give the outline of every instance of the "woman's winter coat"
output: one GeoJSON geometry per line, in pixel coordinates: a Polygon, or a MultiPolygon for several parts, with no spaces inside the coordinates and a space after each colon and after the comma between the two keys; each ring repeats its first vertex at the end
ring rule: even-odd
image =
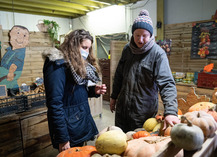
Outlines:
{"type": "Polygon", "coordinates": [[[122,55],[115,73],[112,93],[111,98],[118,99],[115,112],[115,125],[121,127],[125,132],[134,130],[134,129],[142,127],[145,120],[151,117],[154,117],[158,111],[158,92],[160,93],[165,109],[164,115],[177,115],[177,98],[176,100],[177,93],[175,84],[169,65],[166,53],[155,43],[152,48],[146,52],[142,54],[133,54],[130,48],[128,43],[123,50],[122,55]]]}
{"type": "Polygon", "coordinates": [[[95,93],[95,86],[89,87],[82,85],[76,85],[72,78],[71,70],[66,66],[64,59],[57,59],[59,58],[53,59],[51,55],[48,59],[48,56],[45,61],[43,70],[44,76],[44,83],[46,91],[46,101],[48,109],[47,113],[48,119],[49,129],[52,143],[54,148],[59,148],[59,143],[63,143],[69,141],[71,146],[71,147],[92,139],[98,134],[98,131],[94,121],[91,115],[89,106],[88,101],[88,97],[99,97],[95,93]]]}

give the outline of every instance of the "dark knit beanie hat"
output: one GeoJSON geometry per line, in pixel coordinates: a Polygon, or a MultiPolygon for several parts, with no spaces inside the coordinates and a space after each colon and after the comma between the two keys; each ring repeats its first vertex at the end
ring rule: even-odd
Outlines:
{"type": "Polygon", "coordinates": [[[139,15],[134,21],[132,28],[132,33],[137,29],[145,29],[150,32],[150,33],[152,37],[153,31],[153,24],[151,18],[149,16],[149,12],[146,10],[142,10],[139,15]]]}

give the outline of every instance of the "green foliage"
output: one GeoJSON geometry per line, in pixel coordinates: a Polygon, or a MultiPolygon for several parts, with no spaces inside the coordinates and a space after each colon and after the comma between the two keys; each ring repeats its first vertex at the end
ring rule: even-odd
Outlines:
{"type": "Polygon", "coordinates": [[[48,30],[47,30],[51,38],[55,44],[56,47],[58,47],[60,43],[58,39],[58,31],[60,27],[55,21],[45,20],[44,18],[43,23],[48,26],[48,30]]]}

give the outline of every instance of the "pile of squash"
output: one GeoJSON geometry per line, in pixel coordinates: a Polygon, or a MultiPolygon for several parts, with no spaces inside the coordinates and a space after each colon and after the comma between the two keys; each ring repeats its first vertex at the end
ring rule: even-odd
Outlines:
{"type": "Polygon", "coordinates": [[[206,139],[214,136],[217,129],[217,112],[215,111],[216,105],[210,102],[198,102],[189,108],[188,112],[184,114],[181,118],[181,123],[177,124],[173,127],[172,127],[170,136],[171,136],[172,141],[176,146],[184,149],[190,151],[197,150],[201,148],[203,143],[206,139]]]}
{"type": "Polygon", "coordinates": [[[217,129],[217,113],[215,110],[215,104],[208,102],[201,102],[194,105],[189,108],[188,112],[183,115],[180,109],[178,112],[181,123],[177,124],[172,127],[168,127],[165,131],[162,130],[163,126],[164,117],[160,114],[153,118],[147,119],[144,123],[143,128],[139,128],[135,130],[124,133],[121,128],[114,126],[107,127],[100,132],[97,137],[95,142],[95,146],[74,147],[60,153],[57,157],[73,157],[77,156],[88,157],[149,157],[153,155],[163,147],[167,145],[171,141],[178,147],[183,148],[175,157],[183,156],[183,149],[188,151],[200,149],[202,145],[206,139],[214,136],[217,129]]]}

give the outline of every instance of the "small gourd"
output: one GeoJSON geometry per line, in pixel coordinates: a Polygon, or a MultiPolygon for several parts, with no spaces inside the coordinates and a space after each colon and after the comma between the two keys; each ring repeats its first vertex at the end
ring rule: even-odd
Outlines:
{"type": "Polygon", "coordinates": [[[146,131],[139,131],[133,134],[133,139],[137,139],[141,137],[145,137],[150,136],[150,133],[146,131]]]}
{"type": "Polygon", "coordinates": [[[158,122],[156,118],[150,118],[148,119],[144,122],[143,127],[146,131],[152,131],[154,128],[158,123],[158,122]]]}

